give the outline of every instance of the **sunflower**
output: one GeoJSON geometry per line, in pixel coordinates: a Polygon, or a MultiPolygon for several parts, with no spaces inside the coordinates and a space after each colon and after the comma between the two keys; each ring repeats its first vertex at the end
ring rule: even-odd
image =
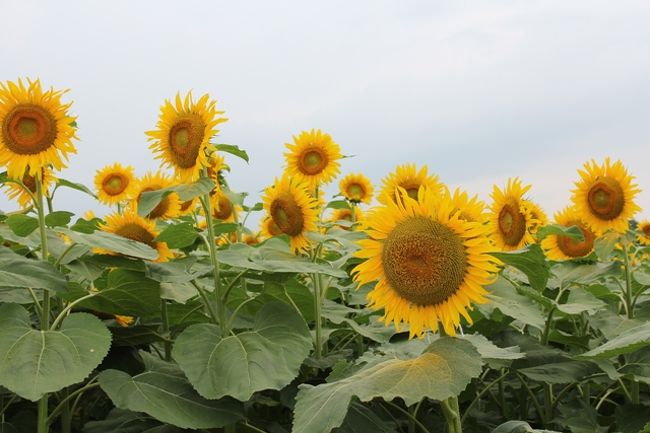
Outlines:
{"type": "Polygon", "coordinates": [[[478,222],[482,223],[486,221],[485,208],[485,204],[483,201],[479,200],[477,195],[475,195],[470,198],[467,192],[463,191],[459,188],[456,189],[453,194],[450,191],[446,186],[442,186],[444,194],[448,195],[453,203],[455,203],[458,207],[454,210],[459,213],[458,218],[470,222],[478,222]]]}
{"type": "Polygon", "coordinates": [[[385,205],[395,200],[397,187],[403,188],[411,198],[417,199],[419,190],[425,186],[436,193],[442,190],[442,186],[437,175],[428,175],[428,167],[425,165],[418,171],[415,164],[404,164],[396,167],[395,171],[386,176],[382,181],[382,188],[378,198],[379,202],[385,205]]]}
{"type": "Polygon", "coordinates": [[[340,221],[344,221],[353,222],[353,211],[354,213],[354,222],[359,222],[364,220],[364,215],[362,211],[358,206],[354,206],[353,209],[348,208],[334,209],[330,218],[330,221],[335,223],[340,221]]]}
{"type": "Polygon", "coordinates": [[[208,163],[207,170],[209,178],[213,180],[217,186],[221,185],[221,181],[220,177],[223,170],[227,168],[224,157],[217,153],[218,152],[213,152],[208,159],[208,163]]]}
{"type": "Polygon", "coordinates": [[[208,94],[203,95],[198,101],[194,102],[190,91],[183,99],[178,92],[174,103],[167,99],[161,108],[156,130],[146,132],[152,143],[150,147],[158,159],[162,160],[164,165],[173,168],[181,182],[186,182],[198,179],[202,168],[208,167],[208,155],[214,151],[214,146],[208,141],[219,132],[216,126],[228,119],[219,116],[225,112],[216,109],[216,101],[211,100],[208,94]]]}
{"type": "Polygon", "coordinates": [[[310,243],[305,233],[317,231],[318,210],[316,201],[309,195],[307,185],[290,176],[285,176],[280,179],[276,178],[273,186],[266,188],[263,198],[264,207],[269,217],[281,232],[289,236],[292,250],[296,252],[307,249],[310,243]]]}
{"type": "Polygon", "coordinates": [[[492,282],[498,269],[497,260],[488,254],[491,249],[487,225],[461,219],[458,210],[460,203],[455,203],[450,195],[440,195],[437,191],[425,187],[419,190],[418,200],[411,198],[405,189],[400,189],[396,201],[378,208],[368,216],[366,232],[369,238],[358,241],[361,248],[355,255],[365,260],[353,269],[353,278],[360,286],[377,280],[375,287],[368,295],[369,305],[374,308],[384,308],[384,320],[387,324],[393,322],[398,330],[403,322],[409,324],[410,337],[421,336],[428,329],[437,330],[439,321],[447,334],[454,336],[462,315],[471,325],[472,321],[467,311],[473,303],[486,303],[484,286],[492,282]]]}
{"type": "MultiPolygon", "coordinates": [[[[155,223],[139,216],[133,211],[127,211],[122,214],[116,213],[106,216],[106,223],[100,225],[100,229],[106,232],[113,233],[126,238],[143,243],[157,250],[159,255],[155,262],[164,262],[173,257],[172,253],[165,242],[157,242],[154,240],[159,234],[155,227],[155,223]]],[[[112,251],[96,248],[94,251],[99,254],[103,254],[116,255],[112,251]]]]}
{"type": "Polygon", "coordinates": [[[492,209],[492,213],[490,220],[492,238],[498,248],[507,251],[516,250],[535,241],[534,237],[531,232],[533,228],[538,226],[538,222],[530,215],[530,210],[525,204],[523,196],[531,187],[530,185],[522,186],[521,181],[517,178],[509,179],[506,187],[503,191],[495,185],[491,196],[493,200],[492,209]]]}
{"type": "Polygon", "coordinates": [[[603,165],[599,165],[593,160],[584,164],[584,170],[578,170],[582,180],[575,183],[576,187],[573,191],[572,200],[583,219],[598,236],[610,229],[616,232],[623,233],[628,229],[628,221],[640,208],[634,201],[635,195],[641,191],[632,182],[634,177],[630,176],[620,160],[613,163],[607,157],[603,165]]]}
{"type": "Polygon", "coordinates": [[[135,186],[134,179],[134,170],[132,166],[123,167],[120,163],[116,163],[111,166],[107,166],[97,172],[94,180],[98,199],[100,202],[110,206],[116,204],[129,198],[133,195],[133,191],[135,186]]]}
{"type": "Polygon", "coordinates": [[[134,324],[135,322],[135,317],[131,316],[119,315],[115,315],[114,318],[115,322],[122,327],[126,328],[134,324]]]}
{"type": "Polygon", "coordinates": [[[541,227],[548,224],[548,217],[541,207],[532,201],[530,200],[522,200],[522,204],[527,213],[529,214],[532,220],[530,231],[531,234],[536,234],[537,230],[541,227]]]}
{"type": "Polygon", "coordinates": [[[369,204],[372,198],[373,188],[369,179],[361,173],[358,174],[350,173],[341,180],[339,186],[341,194],[350,202],[357,203],[363,202],[369,204]]]}
{"type": "MultiPolygon", "coordinates": [[[[174,184],[170,178],[159,171],[154,174],[148,172],[145,176],[138,180],[134,190],[134,209],[136,209],[141,197],[142,193],[161,189],[169,187],[174,184]]],[[[146,217],[150,219],[164,219],[173,218],[179,216],[181,207],[180,199],[176,193],[170,193],[163,198],[159,203],[146,217]]]]}
{"type": "Polygon", "coordinates": [[[569,206],[554,215],[554,219],[556,224],[566,227],[577,226],[583,234],[583,241],[563,235],[550,235],[542,240],[541,246],[549,259],[556,261],[570,260],[587,256],[593,251],[596,237],[594,233],[582,219],[580,213],[573,207],[569,206]]]}
{"type": "Polygon", "coordinates": [[[198,196],[194,198],[180,203],[179,212],[179,216],[186,215],[191,215],[196,209],[199,202],[198,196]]]}
{"type": "Polygon", "coordinates": [[[334,142],[329,134],[321,132],[322,131],[313,129],[310,131],[303,131],[297,137],[293,136],[294,144],[285,144],[289,151],[285,153],[286,161],[287,165],[286,170],[287,174],[300,180],[308,184],[313,188],[318,187],[321,183],[330,183],[339,172],[339,159],[342,158],[339,145],[334,142]]]}
{"type": "MultiPolygon", "coordinates": [[[[5,185],[7,189],[6,194],[10,200],[17,200],[21,207],[24,208],[28,206],[32,200],[31,195],[19,184],[11,182],[7,182],[5,185]]],[[[56,177],[53,175],[52,171],[48,166],[44,166],[41,172],[44,198],[49,196],[49,188],[56,181],[56,177]]],[[[26,168],[23,176],[21,180],[22,184],[33,194],[36,194],[36,178],[30,174],[30,169],[26,168]]]]}
{"type": "Polygon", "coordinates": [[[638,232],[637,239],[640,244],[645,245],[650,245],[650,221],[646,220],[639,223],[637,229],[638,227],[638,232]]]}
{"type": "Polygon", "coordinates": [[[20,78],[17,83],[10,81],[0,84],[0,165],[6,166],[8,176],[15,179],[20,178],[27,172],[34,178],[41,169],[51,164],[57,171],[64,168],[70,154],[77,153],[72,141],[77,138],[75,134],[75,118],[66,114],[72,103],[62,104],[61,97],[68,90],[43,90],[39,80],[27,80],[27,87],[20,78]]]}
{"type": "Polygon", "coordinates": [[[96,218],[97,218],[93,210],[87,210],[85,213],[84,211],[83,218],[86,220],[90,221],[96,218]]]}
{"type": "Polygon", "coordinates": [[[214,218],[222,222],[235,222],[237,214],[241,207],[234,205],[227,194],[220,189],[216,189],[211,193],[212,213],[214,218]]]}
{"type": "Polygon", "coordinates": [[[265,216],[262,220],[260,230],[262,237],[266,239],[279,235],[283,233],[274,221],[271,216],[265,216]]]}

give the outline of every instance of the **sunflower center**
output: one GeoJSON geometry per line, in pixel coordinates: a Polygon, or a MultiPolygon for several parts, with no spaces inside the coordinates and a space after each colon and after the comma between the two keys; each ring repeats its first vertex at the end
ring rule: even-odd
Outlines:
{"type": "Polygon", "coordinates": [[[181,203],[180,208],[181,211],[184,212],[188,210],[195,202],[195,201],[196,200],[192,199],[181,203]]]}
{"type": "Polygon", "coordinates": [[[398,224],[386,238],[382,253],[382,261],[385,274],[390,285],[400,296],[417,305],[434,305],[445,301],[458,290],[464,279],[467,266],[466,252],[461,238],[448,227],[440,223],[424,217],[412,217],[398,224]]]}
{"type": "Polygon", "coordinates": [[[269,232],[272,236],[275,236],[283,233],[273,219],[271,219],[268,223],[267,227],[269,232]]]}
{"type": "Polygon", "coordinates": [[[301,158],[299,167],[302,172],[310,175],[314,175],[319,173],[323,171],[329,162],[327,156],[321,150],[317,149],[310,149],[303,153],[301,158]]]}
{"type": "Polygon", "coordinates": [[[360,201],[363,197],[365,194],[365,190],[362,185],[358,184],[352,184],[348,186],[347,191],[348,196],[349,196],[352,201],[360,201]]]}
{"type": "Polygon", "coordinates": [[[154,235],[145,228],[137,224],[133,223],[129,223],[122,226],[118,228],[115,232],[117,235],[136,241],[143,243],[153,248],[157,247],[156,246],[154,240],[154,235]]]}
{"type": "Polygon", "coordinates": [[[190,115],[176,122],[170,130],[169,134],[170,152],[175,164],[184,169],[190,168],[196,165],[199,154],[204,137],[205,128],[205,124],[199,116],[195,115],[190,115]]]}
{"type": "Polygon", "coordinates": [[[277,226],[281,232],[293,236],[297,236],[302,232],[304,225],[304,220],[302,210],[290,194],[276,197],[271,204],[270,209],[271,216],[273,221],[277,226]]]}
{"type": "Polygon", "coordinates": [[[598,217],[605,220],[611,220],[617,218],[621,213],[625,203],[623,190],[618,182],[613,178],[605,176],[601,178],[592,185],[588,193],[588,201],[590,209],[598,217]]]}
{"type": "Polygon", "coordinates": [[[500,211],[498,218],[498,225],[505,244],[511,246],[517,246],[525,235],[526,225],[526,220],[523,214],[511,204],[505,204],[500,211]]]}
{"type": "Polygon", "coordinates": [[[37,154],[53,146],[56,140],[57,132],[56,121],[52,115],[40,106],[28,104],[21,104],[13,108],[4,119],[2,126],[2,139],[6,146],[14,153],[22,155],[30,155],[37,154]]]}
{"type": "Polygon", "coordinates": [[[112,196],[121,194],[128,186],[128,180],[123,176],[119,174],[112,174],[107,177],[102,183],[103,189],[107,194],[112,196]]]}
{"type": "Polygon", "coordinates": [[[222,220],[226,220],[232,215],[233,211],[232,203],[230,201],[225,195],[220,194],[218,199],[217,206],[213,210],[213,214],[215,218],[222,220]]]}
{"type": "Polygon", "coordinates": [[[650,237],[650,224],[647,224],[642,227],[642,231],[645,235],[650,237]]]}
{"type": "Polygon", "coordinates": [[[30,175],[28,171],[27,170],[23,177],[22,182],[31,192],[35,193],[36,191],[36,177],[30,175]]]}
{"type": "Polygon", "coordinates": [[[557,243],[560,250],[566,255],[570,257],[583,257],[590,253],[594,246],[595,236],[590,230],[583,228],[579,223],[575,222],[570,224],[575,224],[581,230],[584,240],[581,241],[568,236],[560,235],[557,236],[557,243]]]}
{"type": "MultiPolygon", "coordinates": [[[[170,204],[170,200],[169,196],[165,196],[159,203],[146,217],[150,219],[155,219],[163,217],[167,212],[169,208],[170,204]]],[[[161,188],[154,188],[150,187],[142,190],[141,192],[142,193],[150,191],[154,191],[161,188]]],[[[141,193],[140,195],[138,201],[140,200],[141,193]]]]}

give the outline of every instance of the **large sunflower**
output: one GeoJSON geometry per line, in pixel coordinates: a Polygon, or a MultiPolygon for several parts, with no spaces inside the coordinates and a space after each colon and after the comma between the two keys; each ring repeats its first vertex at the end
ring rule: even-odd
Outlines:
{"type": "Polygon", "coordinates": [[[348,200],[354,203],[358,203],[363,202],[369,204],[372,198],[373,192],[372,184],[368,178],[361,173],[358,174],[350,173],[341,180],[339,186],[341,194],[348,200]]]}
{"type": "Polygon", "coordinates": [[[211,199],[212,214],[214,218],[222,222],[235,222],[239,207],[232,203],[227,194],[218,188],[211,193],[211,199]]]}
{"type": "Polygon", "coordinates": [[[40,169],[50,164],[57,170],[64,168],[69,155],[77,152],[71,140],[77,139],[74,126],[75,118],[66,114],[72,103],[62,104],[61,98],[65,91],[51,89],[43,91],[39,80],[32,81],[28,79],[26,86],[20,78],[17,83],[10,81],[0,84],[0,165],[6,166],[9,177],[17,179],[22,177],[27,170],[30,176],[35,177],[40,169]]]}
{"type": "Polygon", "coordinates": [[[393,322],[399,331],[401,322],[409,324],[410,337],[420,336],[428,329],[437,330],[440,322],[447,334],[454,336],[462,315],[471,325],[472,321],[467,311],[473,302],[480,303],[486,302],[484,286],[492,282],[497,271],[497,260],[488,254],[491,248],[486,225],[461,219],[458,211],[459,205],[448,195],[442,195],[428,188],[421,188],[417,200],[410,197],[405,189],[401,189],[396,200],[373,211],[367,221],[369,239],[358,241],[361,248],[355,255],[367,260],[356,266],[353,272],[355,281],[361,285],[377,280],[375,287],[368,295],[371,307],[384,309],[384,319],[386,323],[393,322]]]}
{"type": "Polygon", "coordinates": [[[541,245],[549,259],[557,261],[570,260],[587,256],[593,251],[596,237],[592,230],[590,230],[574,207],[569,206],[554,215],[555,223],[562,226],[567,227],[575,226],[579,228],[582,233],[584,239],[582,241],[563,235],[550,235],[542,240],[541,245]]]}
{"type": "Polygon", "coordinates": [[[535,241],[532,230],[538,226],[538,221],[531,216],[530,210],[523,198],[524,194],[532,187],[530,185],[522,186],[521,181],[517,178],[509,179],[506,187],[503,191],[495,185],[491,196],[493,200],[492,209],[492,213],[490,220],[492,238],[498,248],[507,251],[516,250],[535,241]]]}
{"type": "Polygon", "coordinates": [[[188,92],[184,99],[178,92],[174,103],[167,99],[161,108],[156,130],[146,132],[152,143],[150,147],[165,166],[173,168],[180,181],[186,182],[198,179],[203,168],[208,166],[208,157],[215,147],[209,143],[210,139],[219,132],[216,126],[228,119],[219,116],[225,112],[216,109],[216,101],[210,99],[208,94],[203,95],[197,102],[193,100],[191,92],[188,92]]]}
{"type": "Polygon", "coordinates": [[[396,188],[403,188],[411,198],[417,199],[419,190],[424,186],[436,193],[441,192],[442,186],[437,175],[428,175],[428,166],[422,166],[419,171],[415,164],[404,164],[396,167],[395,171],[386,176],[382,181],[382,188],[378,198],[379,202],[385,205],[396,200],[396,188]]]}
{"type": "Polygon", "coordinates": [[[329,134],[321,132],[322,131],[313,129],[310,131],[303,131],[297,136],[293,136],[294,144],[285,144],[289,151],[285,153],[287,166],[286,171],[288,175],[296,178],[301,181],[308,183],[311,188],[318,187],[321,183],[330,183],[339,172],[339,159],[342,158],[339,145],[334,142],[329,134]]]}
{"type": "Polygon", "coordinates": [[[455,211],[459,213],[458,218],[470,222],[475,222],[484,223],[487,218],[485,214],[485,204],[483,201],[479,200],[477,195],[470,197],[468,193],[458,188],[452,194],[445,184],[443,187],[444,194],[448,195],[453,203],[457,205],[455,211]]]}
{"type": "Polygon", "coordinates": [[[639,223],[637,228],[638,232],[637,239],[640,244],[645,245],[650,245],[650,221],[646,220],[639,223]]]}
{"type": "Polygon", "coordinates": [[[97,196],[99,201],[107,205],[112,205],[128,199],[132,197],[135,186],[134,177],[134,170],[132,166],[123,167],[120,163],[116,163],[111,166],[107,166],[102,169],[97,171],[94,181],[97,192],[97,196]]]}
{"type": "MultiPolygon", "coordinates": [[[[134,208],[136,208],[143,192],[153,191],[169,187],[174,184],[172,180],[163,173],[159,172],[153,173],[148,172],[145,176],[138,180],[134,190],[134,208]]],[[[172,193],[165,196],[159,203],[146,217],[150,219],[164,219],[173,218],[179,216],[181,207],[180,199],[176,193],[172,193]]]]}
{"type": "Polygon", "coordinates": [[[281,232],[289,236],[292,250],[297,252],[308,248],[310,243],[306,235],[307,232],[313,232],[317,230],[318,211],[316,202],[308,192],[307,185],[291,177],[285,176],[280,179],[276,179],[273,186],[266,188],[263,198],[264,207],[268,215],[281,232]]]}
{"type": "Polygon", "coordinates": [[[640,208],[634,201],[635,195],[640,192],[636,184],[632,183],[634,177],[630,176],[620,160],[611,164],[610,158],[606,158],[603,165],[599,165],[593,160],[584,164],[584,170],[578,170],[582,180],[575,183],[576,187],[573,191],[572,200],[581,216],[594,232],[599,235],[610,229],[616,232],[623,233],[628,229],[628,221],[640,208]]]}
{"type": "MultiPolygon", "coordinates": [[[[6,193],[9,199],[13,200],[17,200],[21,207],[24,208],[28,206],[32,200],[30,195],[20,184],[9,182],[4,184],[7,189],[6,193]]],[[[53,175],[52,171],[48,166],[44,166],[41,170],[42,175],[43,195],[48,198],[49,194],[49,187],[56,181],[56,177],[53,175]]],[[[30,170],[27,168],[21,180],[22,184],[33,194],[36,194],[36,184],[37,180],[35,176],[30,175],[30,170]]]]}
{"type": "MultiPolygon", "coordinates": [[[[166,261],[173,257],[172,253],[165,242],[156,242],[154,239],[160,234],[156,230],[154,222],[138,216],[134,211],[128,211],[122,214],[117,213],[106,216],[106,223],[100,225],[101,230],[106,232],[113,233],[126,238],[143,243],[157,250],[159,255],[155,261],[160,262],[166,261]]],[[[95,249],[96,253],[103,254],[116,255],[112,251],[101,249],[95,249]]]]}

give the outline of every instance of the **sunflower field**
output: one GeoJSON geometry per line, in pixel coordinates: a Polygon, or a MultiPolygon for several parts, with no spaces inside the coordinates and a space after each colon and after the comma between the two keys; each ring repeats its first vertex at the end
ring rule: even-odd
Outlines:
{"type": "Polygon", "coordinates": [[[274,174],[260,198],[240,192],[228,182],[229,158],[249,159],[246,151],[235,145],[218,143],[219,129],[227,119],[210,95],[179,94],[162,104],[157,125],[145,134],[161,170],[138,176],[127,161],[97,167],[94,186],[87,186],[60,177],[60,169],[74,165],[78,123],[66,91],[44,87],[38,79],[0,82],[0,184],[20,210],[0,213],[0,433],[178,433],[182,432],[301,433],[650,432],[650,221],[637,221],[639,188],[621,160],[588,161],[577,172],[570,204],[550,218],[532,199],[534,192],[524,179],[512,178],[494,187],[489,204],[461,189],[451,190],[424,165],[400,165],[375,188],[363,173],[339,173],[343,151],[328,133],[315,129],[300,132],[286,143],[284,172],[274,174]],[[61,187],[91,196],[113,210],[107,215],[79,215],[57,208],[56,193],[61,187]],[[327,196],[324,187],[336,181],[339,193],[327,196]]]}

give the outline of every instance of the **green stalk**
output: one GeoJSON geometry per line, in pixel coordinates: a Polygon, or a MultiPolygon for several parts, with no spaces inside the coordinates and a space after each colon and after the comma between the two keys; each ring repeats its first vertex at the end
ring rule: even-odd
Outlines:
{"type": "MultiPolygon", "coordinates": [[[[220,280],[220,273],[216,250],[213,215],[212,214],[212,205],[209,193],[206,193],[201,199],[202,204],[205,212],[208,232],[208,239],[207,246],[209,251],[211,263],[213,267],[214,289],[215,295],[217,300],[216,304],[217,308],[217,315],[220,327],[221,327],[222,335],[226,336],[228,332],[226,320],[225,304],[227,300],[222,299],[220,280]]],[[[203,169],[203,176],[208,178],[207,169],[203,169]]]]}
{"type": "MultiPolygon", "coordinates": [[[[43,194],[42,175],[39,171],[36,181],[36,205],[38,213],[39,230],[41,241],[41,257],[44,262],[48,262],[48,251],[47,236],[45,224],[45,210],[43,200],[43,194]]],[[[38,403],[37,433],[48,433],[48,404],[49,394],[44,394],[41,398],[38,403]]],[[[50,313],[50,295],[48,290],[43,290],[43,296],[41,316],[40,320],[41,330],[46,332],[50,327],[49,319],[50,313]]]]}
{"type": "MultiPolygon", "coordinates": [[[[547,383],[543,383],[544,397],[544,412],[543,417],[544,425],[547,426],[550,421],[553,417],[553,392],[552,385],[547,383]]],[[[547,345],[549,339],[553,316],[556,307],[552,307],[549,312],[546,321],[544,330],[542,335],[540,341],[542,345],[547,345]]]]}
{"type": "MultiPolygon", "coordinates": [[[[627,313],[629,319],[634,319],[634,309],[635,305],[631,277],[631,270],[629,260],[629,246],[626,240],[623,243],[624,266],[625,274],[625,297],[627,313]]],[[[632,404],[639,404],[640,400],[639,395],[639,384],[633,379],[631,379],[630,388],[630,399],[632,404]]]]}
{"type": "Polygon", "coordinates": [[[322,355],[321,351],[322,349],[322,327],[321,306],[322,308],[321,300],[321,296],[320,279],[319,274],[313,274],[312,276],[314,292],[314,304],[315,326],[315,342],[314,340],[315,355],[314,355],[316,359],[321,359],[322,355]]]}
{"type": "Polygon", "coordinates": [[[161,299],[160,304],[162,324],[162,333],[165,338],[164,343],[164,351],[165,355],[164,360],[170,362],[172,359],[171,353],[172,349],[172,343],[169,334],[169,322],[167,301],[165,299],[161,299]]]}
{"type": "Polygon", "coordinates": [[[441,401],[441,406],[444,417],[447,423],[447,428],[449,433],[462,433],[461,419],[459,415],[459,408],[457,395],[441,401]]]}

